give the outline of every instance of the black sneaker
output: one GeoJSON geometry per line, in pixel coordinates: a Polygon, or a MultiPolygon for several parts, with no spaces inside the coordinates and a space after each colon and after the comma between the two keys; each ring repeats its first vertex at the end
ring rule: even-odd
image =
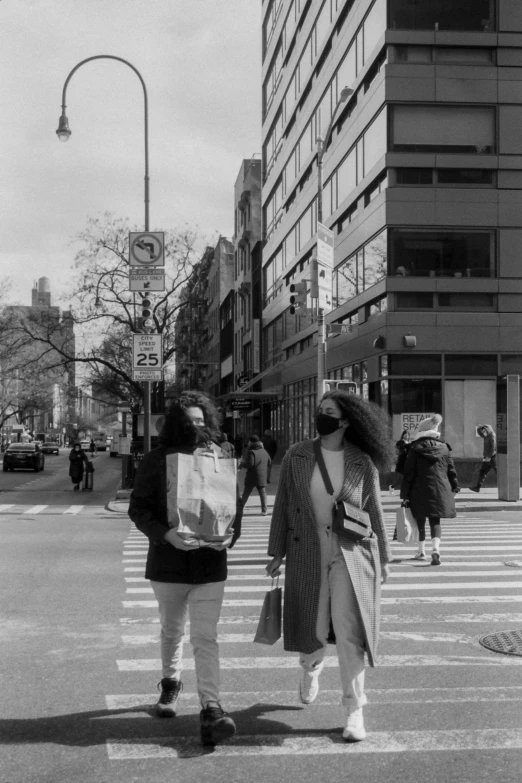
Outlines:
{"type": "Polygon", "coordinates": [[[437,552],[433,552],[431,558],[431,565],[434,566],[439,566],[441,563],[440,554],[437,552]]]}
{"type": "Polygon", "coordinates": [[[200,713],[200,724],[201,740],[203,745],[214,745],[233,736],[237,730],[234,722],[222,708],[215,702],[216,706],[211,706],[207,705],[200,713]]]}
{"type": "Polygon", "coordinates": [[[156,706],[156,712],[159,717],[174,717],[176,714],[176,705],[182,686],[181,681],[164,677],[159,684],[158,682],[158,688],[161,688],[161,694],[156,706]]]}
{"type": "Polygon", "coordinates": [[[475,485],[477,486],[469,487],[469,490],[476,493],[479,493],[481,488],[480,485],[475,485]]]}

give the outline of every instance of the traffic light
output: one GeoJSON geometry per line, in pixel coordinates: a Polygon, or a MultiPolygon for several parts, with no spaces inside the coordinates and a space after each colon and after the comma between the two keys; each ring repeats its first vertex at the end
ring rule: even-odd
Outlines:
{"type": "Polygon", "coordinates": [[[323,381],[323,393],[336,390],[345,392],[351,394],[357,394],[357,383],[344,380],[333,380],[329,379],[323,381]]]}
{"type": "Polygon", "coordinates": [[[292,283],[290,286],[290,312],[292,315],[297,314],[302,314],[306,311],[307,293],[307,282],[304,281],[299,283],[292,283]]]}
{"type": "Polygon", "coordinates": [[[152,315],[151,304],[151,300],[147,298],[143,298],[141,302],[141,309],[142,307],[141,316],[141,326],[143,329],[147,329],[151,328],[153,324],[152,315]]]}

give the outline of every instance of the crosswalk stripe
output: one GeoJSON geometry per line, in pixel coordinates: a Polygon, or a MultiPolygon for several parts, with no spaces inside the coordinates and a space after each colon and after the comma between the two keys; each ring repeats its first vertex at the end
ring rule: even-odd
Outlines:
{"type": "MultiPolygon", "coordinates": [[[[500,582],[438,582],[407,584],[394,584],[386,583],[381,587],[385,591],[445,590],[464,589],[470,589],[477,590],[482,589],[507,588],[518,589],[522,588],[522,581],[500,582]]],[[[225,585],[225,593],[236,593],[241,592],[245,593],[266,592],[268,588],[266,585],[262,586],[231,586],[225,585]]],[[[153,594],[152,588],[126,588],[126,594],[153,594]]],[[[506,576],[508,578],[512,575],[507,573],[506,576]]]]}
{"type": "MultiPolygon", "coordinates": [[[[522,658],[493,656],[486,654],[479,656],[398,655],[378,655],[376,664],[380,667],[433,666],[476,666],[511,667],[522,666],[522,658]]],[[[259,656],[255,657],[220,658],[220,666],[221,670],[242,669],[288,669],[297,667],[297,657],[259,656]]],[[[161,671],[161,659],[122,659],[115,661],[119,671],[161,671]]],[[[324,661],[325,667],[338,668],[338,660],[336,656],[325,656],[324,661]]],[[[187,658],[183,664],[184,670],[195,670],[195,660],[187,658]]]]}
{"type": "MultiPolygon", "coordinates": [[[[419,579],[419,575],[418,571],[422,570],[426,572],[422,574],[422,578],[436,578],[440,580],[440,574],[445,572],[437,571],[428,565],[419,567],[417,573],[409,573],[402,571],[398,572],[391,569],[390,578],[413,579],[419,579]]],[[[513,574],[513,570],[504,568],[503,570],[480,571],[454,571],[448,575],[452,578],[458,577],[479,576],[503,576],[512,578],[513,574]]],[[[266,575],[262,574],[229,574],[226,581],[251,581],[260,579],[265,580],[266,589],[270,588],[266,575]]],[[[150,581],[144,577],[125,577],[126,583],[147,583],[150,581]]],[[[282,582],[285,577],[281,577],[282,582]]]]}
{"type": "Polygon", "coordinates": [[[62,513],[67,514],[75,515],[79,513],[84,507],[83,505],[72,505],[62,513]]]}
{"type": "Polygon", "coordinates": [[[39,513],[48,507],[47,505],[35,505],[24,511],[23,514],[37,514],[39,513]]]}
{"type": "Polygon", "coordinates": [[[14,508],[14,504],[3,504],[1,505],[0,506],[0,513],[7,510],[11,508],[14,508]]]}
{"type": "MultiPolygon", "coordinates": [[[[259,599],[244,599],[228,600],[224,599],[222,606],[224,607],[237,606],[262,606],[263,601],[259,599]]],[[[157,601],[153,600],[135,600],[127,601],[123,600],[122,605],[126,608],[147,608],[158,607],[157,601]]]]}
{"type": "MultiPolygon", "coordinates": [[[[369,706],[377,704],[414,704],[507,701],[522,701],[522,686],[445,688],[431,688],[427,690],[411,689],[365,689],[369,702],[369,706]]],[[[230,709],[248,708],[259,702],[285,706],[297,700],[297,688],[292,690],[221,692],[223,703],[230,709]]],[[[105,699],[107,710],[121,710],[142,709],[157,702],[158,697],[157,693],[107,695],[105,699]]],[[[340,691],[331,689],[321,689],[319,698],[312,709],[340,704],[340,691]]],[[[192,709],[199,706],[199,697],[197,693],[184,691],[177,704],[181,713],[184,707],[192,709]]]]}
{"type": "MultiPolygon", "coordinates": [[[[434,751],[509,750],[522,748],[522,729],[485,729],[481,730],[452,730],[372,732],[363,743],[346,743],[339,732],[321,735],[304,733],[245,735],[234,737],[226,743],[213,748],[212,758],[229,757],[276,756],[305,756],[354,754],[419,752],[434,751]]],[[[110,760],[152,759],[167,758],[184,758],[209,755],[207,751],[195,737],[178,737],[167,740],[163,737],[137,741],[130,739],[107,740],[107,752],[110,760]]]]}
{"type": "MultiPolygon", "coordinates": [[[[494,596],[484,596],[473,595],[469,596],[440,596],[382,597],[381,602],[381,606],[392,605],[410,605],[435,603],[439,604],[470,603],[522,603],[522,595],[494,596]]],[[[225,599],[222,607],[239,606],[261,606],[263,602],[262,599],[225,599]]],[[[150,608],[159,606],[155,600],[123,600],[122,605],[126,608],[150,608]]]]}

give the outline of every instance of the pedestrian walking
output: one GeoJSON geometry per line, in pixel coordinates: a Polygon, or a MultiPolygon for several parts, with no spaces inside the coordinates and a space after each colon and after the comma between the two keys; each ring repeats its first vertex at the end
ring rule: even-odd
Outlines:
{"type": "Polygon", "coordinates": [[[393,481],[389,488],[391,494],[393,494],[394,490],[400,486],[401,481],[407,454],[410,446],[410,437],[409,430],[403,430],[399,439],[396,443],[395,446],[397,453],[397,459],[395,467],[395,472],[399,474],[393,481]]]}
{"type": "Polygon", "coordinates": [[[246,452],[240,466],[246,470],[242,500],[242,505],[244,507],[253,489],[257,488],[260,497],[261,505],[261,515],[267,515],[267,500],[266,487],[269,468],[271,463],[269,455],[263,446],[258,435],[253,434],[249,436],[246,452]]]}
{"type": "Polygon", "coordinates": [[[93,439],[91,439],[89,447],[89,450],[91,454],[91,457],[93,457],[96,453],[97,450],[96,445],[93,439]]]}
{"type": "Polygon", "coordinates": [[[177,700],[182,687],[181,675],[182,671],[183,635],[188,612],[190,620],[190,639],[194,652],[197,689],[201,705],[200,718],[201,739],[204,744],[214,744],[235,734],[235,723],[222,708],[220,701],[220,671],[217,627],[222,606],[227,569],[227,548],[232,547],[240,534],[242,512],[238,494],[233,535],[223,542],[207,542],[194,538],[182,537],[168,524],[166,463],[168,455],[179,453],[192,454],[200,447],[207,447],[219,437],[219,416],[214,402],[204,393],[189,390],[173,401],[167,413],[159,438],[160,445],[143,457],[138,468],[129,507],[129,516],[135,524],[149,539],[145,578],[149,579],[158,603],[161,628],[162,679],[158,686],[161,692],[157,706],[157,715],[164,717],[175,717],[177,700]]]}
{"type": "Polygon", "coordinates": [[[483,485],[488,474],[493,468],[497,474],[497,441],[496,434],[490,425],[480,425],[477,429],[477,434],[484,439],[483,450],[483,458],[476,484],[468,488],[472,491],[478,493],[483,485]]]}
{"type": "Polygon", "coordinates": [[[243,454],[244,442],[244,438],[242,433],[237,433],[234,439],[235,455],[236,459],[242,459],[243,454]]]}
{"type": "Polygon", "coordinates": [[[230,443],[227,433],[222,433],[219,438],[219,444],[226,457],[233,459],[235,456],[235,449],[232,443],[230,443]]]}
{"type": "Polygon", "coordinates": [[[428,517],[430,527],[432,546],[431,565],[440,566],[441,518],[454,518],[456,514],[454,495],[460,491],[455,468],[448,444],[441,442],[439,428],[443,418],[438,413],[420,422],[406,458],[401,489],[401,497],[404,506],[409,506],[416,521],[419,531],[419,549],[413,559],[424,561],[428,560],[425,549],[425,524],[428,517]]]}
{"type": "Polygon", "coordinates": [[[82,482],[84,470],[87,466],[88,460],[87,454],[83,450],[80,443],[76,442],[70,452],[69,457],[70,466],[69,467],[69,475],[73,484],[73,490],[78,491],[80,483],[82,482]]]}
{"type": "Polygon", "coordinates": [[[394,459],[393,445],[390,438],[388,417],[380,408],[358,396],[335,390],[323,395],[316,417],[317,438],[292,445],[283,459],[271,524],[268,553],[273,558],[266,568],[268,576],[278,575],[282,560],[286,557],[283,633],[285,650],[298,652],[302,673],[299,683],[299,695],[302,703],[309,704],[316,699],[319,689],[319,676],[323,668],[331,624],[335,633],[345,715],[343,738],[348,741],[360,741],[366,736],[362,709],[367,702],[364,686],[366,651],[370,666],[374,667],[379,631],[381,581],[387,580],[391,554],[385,531],[377,469],[388,471],[394,459]],[[334,499],[344,506],[343,501],[368,512],[372,533],[356,543],[344,533],[332,532],[334,499]],[[318,447],[334,494],[327,487],[315,454],[318,447]]]}
{"type": "Polygon", "coordinates": [[[267,478],[267,484],[269,484],[271,479],[271,469],[274,462],[278,447],[277,441],[275,439],[271,430],[270,429],[266,429],[263,436],[262,441],[263,446],[270,458],[270,462],[268,467],[267,478]]]}

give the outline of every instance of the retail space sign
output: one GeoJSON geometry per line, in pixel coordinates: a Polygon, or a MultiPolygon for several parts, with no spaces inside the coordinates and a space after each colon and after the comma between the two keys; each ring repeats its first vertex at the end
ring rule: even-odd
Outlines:
{"type": "Polygon", "coordinates": [[[318,292],[318,307],[325,312],[330,312],[333,308],[333,278],[334,256],[334,233],[322,224],[318,224],[317,231],[317,260],[316,258],[317,269],[314,269],[314,274],[317,274],[318,292]]]}
{"type": "Polygon", "coordinates": [[[393,414],[393,437],[399,439],[403,431],[407,430],[411,436],[416,430],[419,424],[425,419],[435,415],[434,413],[427,412],[425,413],[409,413],[393,414]]]}
{"type": "Polygon", "coordinates": [[[252,408],[252,400],[243,398],[233,398],[228,401],[229,408],[233,411],[250,411],[252,408]]]}
{"type": "Polygon", "coordinates": [[[129,290],[137,292],[160,291],[165,291],[165,275],[163,271],[151,271],[143,272],[131,269],[129,273],[129,290]]]}
{"type": "Polygon", "coordinates": [[[164,232],[129,232],[129,262],[130,266],[142,267],[163,267],[165,263],[164,256],[164,232]]]}

